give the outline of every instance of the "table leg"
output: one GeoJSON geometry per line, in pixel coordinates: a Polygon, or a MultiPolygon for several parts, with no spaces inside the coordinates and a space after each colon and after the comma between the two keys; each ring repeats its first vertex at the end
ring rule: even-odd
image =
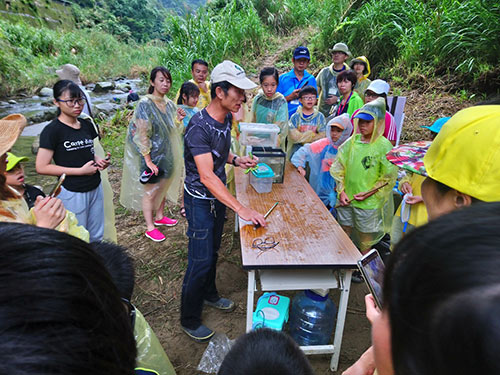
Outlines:
{"type": "Polygon", "coordinates": [[[253,318],[254,293],[255,289],[255,271],[251,269],[248,273],[247,299],[247,305],[246,328],[246,332],[250,332],[252,328],[253,318]]]}
{"type": "Polygon", "coordinates": [[[352,270],[340,270],[339,273],[340,289],[341,289],[337,319],[334,338],[334,352],[331,359],[330,368],[333,372],[337,371],[341,347],[344,327],[349,295],[351,283],[352,270]]]}

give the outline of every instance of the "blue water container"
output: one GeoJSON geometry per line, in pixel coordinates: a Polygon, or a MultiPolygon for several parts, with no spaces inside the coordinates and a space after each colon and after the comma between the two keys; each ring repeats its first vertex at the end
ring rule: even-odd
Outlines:
{"type": "Polygon", "coordinates": [[[328,290],[323,296],[311,290],[307,290],[297,294],[293,299],[289,322],[289,332],[291,336],[300,346],[321,345],[325,345],[329,344],[334,328],[336,317],[337,309],[333,301],[328,298],[328,290]]]}

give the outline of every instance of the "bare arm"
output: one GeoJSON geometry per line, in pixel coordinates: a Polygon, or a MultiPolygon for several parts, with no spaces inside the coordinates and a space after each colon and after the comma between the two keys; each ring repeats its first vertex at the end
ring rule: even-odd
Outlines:
{"type": "Polygon", "coordinates": [[[76,168],[59,166],[51,163],[53,157],[54,151],[49,149],[39,148],[36,159],[36,169],[37,173],[46,175],[59,176],[64,173],[67,175],[92,175],[96,172],[98,168],[95,164],[95,160],[91,160],[81,167],[76,168]]]}
{"type": "Polygon", "coordinates": [[[216,198],[225,205],[237,213],[242,219],[251,221],[255,224],[259,224],[265,227],[266,223],[264,217],[254,210],[244,206],[233,197],[221,180],[217,177],[213,171],[213,159],[211,153],[206,153],[193,157],[200,177],[201,182],[213,195],[216,198]]]}

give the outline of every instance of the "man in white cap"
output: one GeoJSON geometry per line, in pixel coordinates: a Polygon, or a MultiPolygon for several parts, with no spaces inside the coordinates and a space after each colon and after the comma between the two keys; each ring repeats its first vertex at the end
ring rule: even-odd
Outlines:
{"type": "Polygon", "coordinates": [[[63,64],[60,69],[56,70],[56,74],[58,75],[61,80],[69,80],[75,83],[79,86],[83,93],[85,97],[86,101],[82,112],[91,117],[91,112],[90,108],[91,102],[90,97],[84,86],[82,84],[80,77],[80,72],[79,68],[72,64],[63,64]]]}
{"type": "Polygon", "coordinates": [[[319,91],[319,101],[318,108],[321,113],[326,116],[329,116],[331,107],[338,102],[340,94],[337,85],[337,76],[342,70],[350,69],[348,65],[345,63],[347,59],[351,54],[346,44],[337,42],[331,50],[333,60],[331,65],[322,69],[316,78],[319,91]]]}
{"type": "Polygon", "coordinates": [[[256,165],[257,160],[249,157],[240,157],[230,153],[232,112],[238,112],[243,102],[246,89],[252,89],[257,86],[246,77],[244,70],[233,62],[227,60],[214,67],[211,76],[211,103],[192,117],[186,129],[184,139],[184,153],[186,174],[184,188],[184,201],[188,223],[187,234],[189,238],[188,253],[188,264],[182,287],[181,314],[181,326],[185,333],[196,341],[205,341],[214,335],[214,331],[202,324],[201,317],[203,305],[208,305],[227,312],[234,310],[235,305],[233,301],[219,296],[215,283],[217,258],[222,236],[226,206],[232,209],[243,219],[265,226],[266,222],[263,216],[254,210],[243,205],[231,195],[226,186],[225,164],[230,163],[245,169],[256,165]]]}

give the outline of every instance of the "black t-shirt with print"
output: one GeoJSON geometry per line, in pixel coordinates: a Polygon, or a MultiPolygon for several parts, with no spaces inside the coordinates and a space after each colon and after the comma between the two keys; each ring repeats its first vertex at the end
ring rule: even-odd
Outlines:
{"type": "MultiPolygon", "coordinates": [[[[44,128],[40,136],[40,147],[54,151],[53,158],[55,164],[60,166],[77,168],[81,167],[89,161],[94,159],[94,146],[93,141],[98,135],[94,127],[90,121],[82,119],[78,119],[81,125],[80,129],[75,129],[55,119],[44,128]]],[[[87,192],[93,190],[99,186],[100,182],[100,175],[98,170],[94,175],[71,176],[67,175],[63,184],[64,188],[70,191],[79,192],[87,192]]]]}
{"type": "Polygon", "coordinates": [[[221,123],[212,118],[205,109],[192,116],[186,129],[184,139],[184,154],[186,175],[185,180],[186,188],[194,195],[209,197],[214,197],[202,183],[194,160],[195,156],[208,153],[212,154],[214,166],[213,171],[217,175],[225,185],[226,181],[225,166],[228,158],[231,142],[231,135],[232,115],[229,113],[225,118],[224,123],[221,123]]]}

